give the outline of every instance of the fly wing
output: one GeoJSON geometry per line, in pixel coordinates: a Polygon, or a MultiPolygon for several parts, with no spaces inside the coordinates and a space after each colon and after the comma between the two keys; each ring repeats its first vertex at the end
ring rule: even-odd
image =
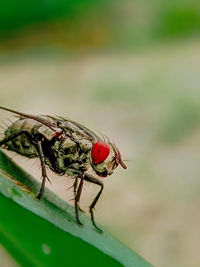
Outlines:
{"type": "Polygon", "coordinates": [[[40,117],[36,116],[23,113],[10,109],[3,107],[0,106],[0,109],[2,109],[9,112],[13,113],[17,115],[21,118],[28,118],[36,121],[41,123],[51,129],[52,131],[57,132],[57,125],[46,120],[40,117]]]}
{"type": "Polygon", "coordinates": [[[78,135],[78,136],[83,138],[84,139],[89,140],[93,143],[94,143],[101,140],[102,139],[93,132],[84,126],[80,124],[69,119],[66,119],[62,117],[41,116],[36,116],[27,114],[3,107],[0,106],[0,109],[2,109],[15,114],[19,116],[21,118],[28,118],[36,121],[42,124],[50,129],[57,134],[58,130],[63,129],[69,133],[69,135],[78,135]],[[50,122],[49,118],[50,119],[52,120],[50,122]]]}
{"type": "MultiPolygon", "coordinates": [[[[101,140],[101,138],[92,131],[86,127],[77,122],[73,121],[72,120],[61,117],[57,117],[58,120],[63,124],[65,129],[69,131],[70,133],[74,133],[79,135],[83,137],[85,139],[89,140],[93,143],[97,142],[101,140]]],[[[59,125],[58,127],[62,127],[61,128],[63,127],[59,125]]]]}

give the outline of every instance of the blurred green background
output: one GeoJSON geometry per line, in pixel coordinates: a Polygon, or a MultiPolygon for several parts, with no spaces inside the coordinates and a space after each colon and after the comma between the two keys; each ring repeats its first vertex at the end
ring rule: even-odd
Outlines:
{"type": "MultiPolygon", "coordinates": [[[[141,0],[108,1],[37,0],[23,1],[9,0],[1,3],[0,14],[0,105],[29,113],[59,115],[68,117],[96,131],[104,132],[118,146],[124,159],[127,159],[128,170],[117,169],[114,175],[105,181],[105,191],[96,208],[96,220],[107,228],[110,232],[156,266],[195,267],[200,266],[199,242],[200,238],[200,212],[199,176],[200,132],[200,2],[196,0],[153,1],[141,0]]],[[[47,186],[69,202],[72,196],[66,189],[72,184],[69,179],[50,174],[52,185],[47,186]]],[[[32,161],[10,153],[13,158],[40,179],[40,172],[38,160],[33,167],[32,161]]],[[[86,209],[97,188],[87,185],[82,200],[82,206],[86,209]]],[[[5,266],[16,266],[2,249],[1,258],[5,260],[5,266]]],[[[9,124],[10,114],[0,111],[0,118],[4,120],[1,125],[9,124]]]]}

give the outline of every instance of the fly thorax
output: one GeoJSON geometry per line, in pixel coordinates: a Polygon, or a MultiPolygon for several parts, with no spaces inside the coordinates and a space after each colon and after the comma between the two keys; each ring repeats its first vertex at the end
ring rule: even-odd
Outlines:
{"type": "Polygon", "coordinates": [[[58,151],[60,159],[60,164],[62,161],[62,168],[65,169],[73,162],[74,162],[78,156],[77,144],[68,137],[62,142],[63,143],[58,142],[59,144],[58,151]]]}
{"type": "Polygon", "coordinates": [[[60,149],[63,153],[63,155],[72,154],[77,150],[77,144],[72,140],[68,137],[67,136],[63,142],[62,140],[62,143],[60,147],[60,149]]]}
{"type": "Polygon", "coordinates": [[[54,147],[55,153],[59,154],[58,155],[57,163],[60,165],[58,166],[69,175],[71,175],[71,171],[74,175],[74,171],[80,171],[81,173],[86,170],[86,166],[88,163],[88,155],[90,150],[89,145],[87,142],[77,142],[73,140],[69,137],[66,137],[65,140],[55,142],[54,147]]]}

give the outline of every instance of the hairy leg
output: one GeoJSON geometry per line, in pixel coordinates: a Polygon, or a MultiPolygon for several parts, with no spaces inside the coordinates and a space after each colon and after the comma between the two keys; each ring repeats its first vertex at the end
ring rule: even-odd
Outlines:
{"type": "Polygon", "coordinates": [[[40,200],[43,195],[45,186],[46,179],[48,179],[46,170],[45,161],[44,155],[42,147],[42,141],[37,141],[38,147],[38,152],[41,164],[42,172],[42,182],[39,193],[37,196],[38,200],[39,198],[40,200]]]}
{"type": "Polygon", "coordinates": [[[76,220],[79,225],[83,225],[82,224],[79,219],[79,209],[80,209],[78,204],[80,199],[81,194],[83,186],[84,179],[82,178],[81,178],[78,188],[77,192],[75,196],[75,214],[76,220]]]}
{"type": "Polygon", "coordinates": [[[94,219],[94,215],[93,210],[103,190],[104,186],[102,182],[101,182],[96,178],[91,175],[88,174],[84,176],[84,179],[89,182],[92,183],[99,185],[101,188],[100,190],[94,199],[90,206],[90,209],[89,210],[91,215],[91,219],[93,224],[98,231],[102,232],[102,231],[96,224],[94,219]]]}

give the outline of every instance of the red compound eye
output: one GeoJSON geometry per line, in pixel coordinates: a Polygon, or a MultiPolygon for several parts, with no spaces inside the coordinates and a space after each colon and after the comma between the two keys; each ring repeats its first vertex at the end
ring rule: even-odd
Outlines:
{"type": "Polygon", "coordinates": [[[108,155],[110,150],[109,146],[106,142],[100,141],[96,143],[95,143],[92,148],[91,153],[92,163],[94,164],[98,164],[102,162],[106,159],[108,155]]]}

